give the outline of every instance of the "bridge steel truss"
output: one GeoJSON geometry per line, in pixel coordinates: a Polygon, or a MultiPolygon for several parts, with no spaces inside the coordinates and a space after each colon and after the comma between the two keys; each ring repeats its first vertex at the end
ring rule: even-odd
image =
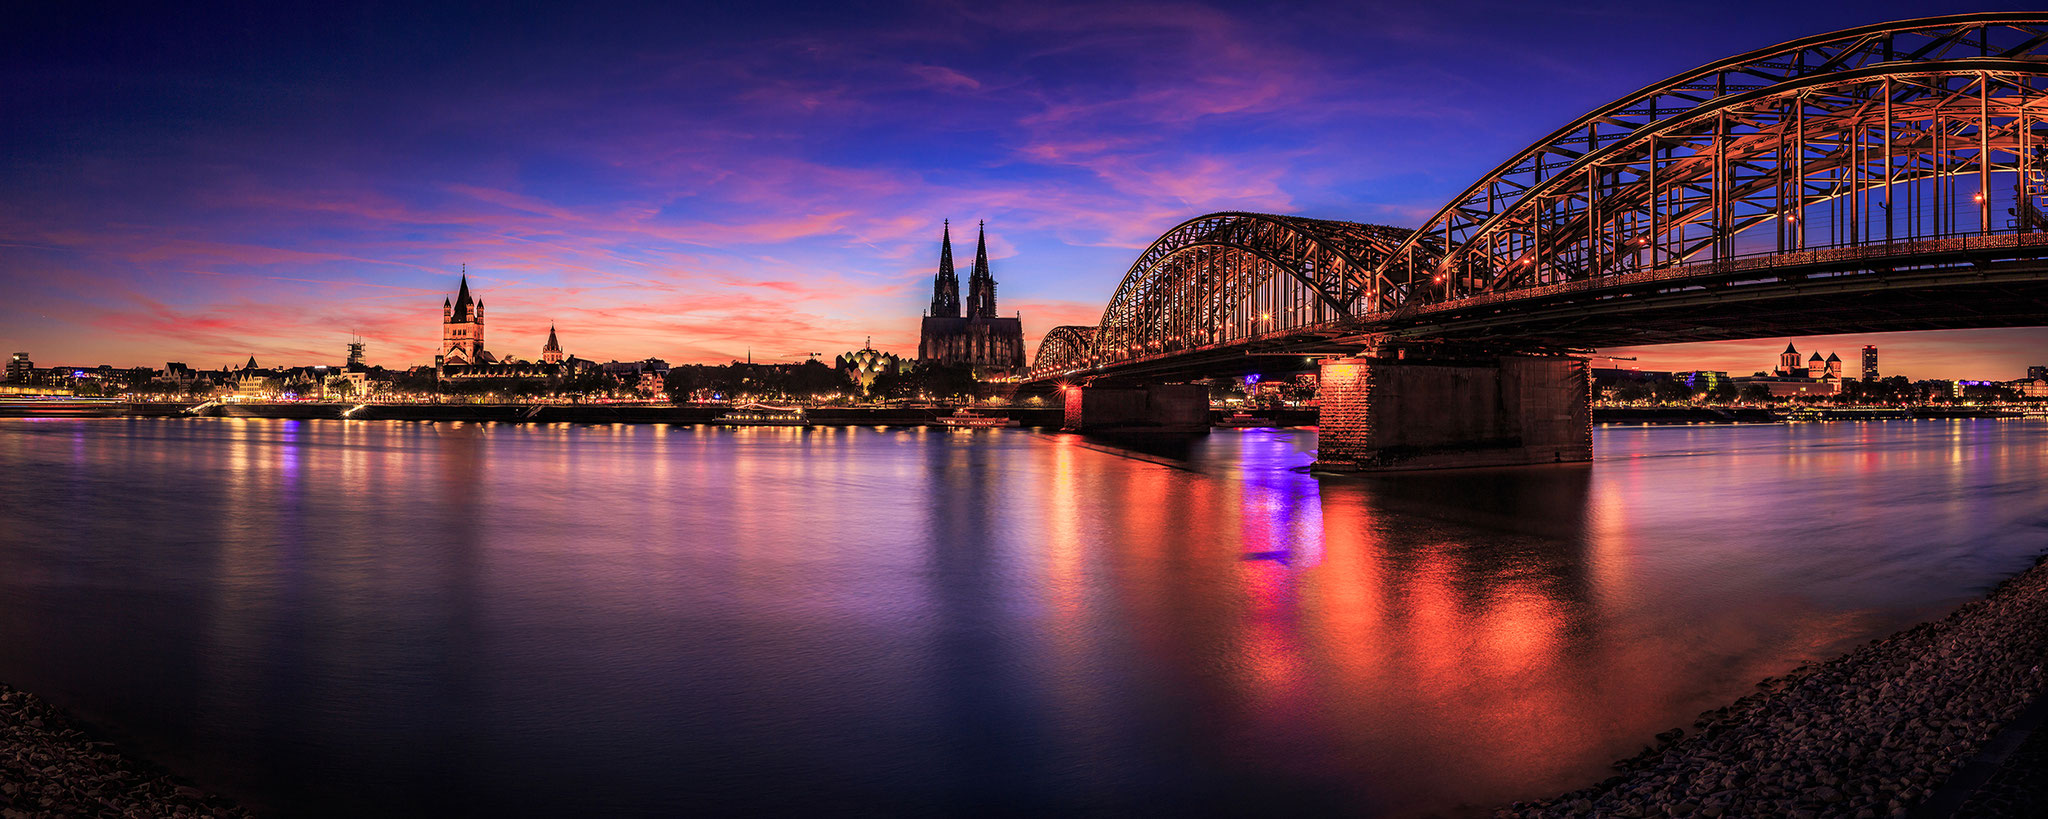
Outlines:
{"type": "Polygon", "coordinates": [[[1427,221],[1374,273],[1399,283],[1412,306],[1675,266],[1810,250],[2039,230],[2047,108],[2042,105],[2048,67],[2048,14],[1965,15],[1872,26],[1810,38],[1730,58],[1644,89],[1578,119],[1494,169],[1427,221]]]}
{"type": "Polygon", "coordinates": [[[1033,380],[1299,335],[1334,336],[1396,328],[1422,333],[1432,314],[1497,303],[1495,328],[1512,335],[1511,302],[1632,281],[1658,281],[1680,289],[1695,272],[1726,285],[1734,271],[1801,265],[1838,256],[1881,270],[1883,259],[1949,253],[1979,245],[2038,247],[2048,186],[2048,13],[1989,13],[1903,21],[1812,37],[1722,60],[1643,89],[1581,117],[1519,153],[1470,186],[1416,230],[1262,214],[1222,213],[1199,217],[1168,231],[1131,266],[1094,333],[1049,336],[1028,376],[1033,380]]]}
{"type": "Polygon", "coordinates": [[[1044,335],[1029,372],[1059,373],[1077,368],[1084,362],[1091,360],[1093,343],[1097,330],[1095,326],[1062,325],[1053,328],[1044,335]]]}
{"type": "Polygon", "coordinates": [[[1386,282],[1367,273],[1407,236],[1407,230],[1383,226],[1265,214],[1229,212],[1204,215],[1171,229],[1149,247],[1130,268],[1105,311],[1101,323],[1088,334],[1066,326],[1048,334],[1029,372],[1032,380],[1053,377],[1108,362],[1171,355],[1283,336],[1303,328],[1330,326],[1356,314],[1378,309],[1386,295],[1386,282]]]}

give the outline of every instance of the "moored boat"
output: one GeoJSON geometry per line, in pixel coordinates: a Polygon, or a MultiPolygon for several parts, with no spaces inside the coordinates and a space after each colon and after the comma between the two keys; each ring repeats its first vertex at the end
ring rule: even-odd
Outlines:
{"type": "Polygon", "coordinates": [[[782,407],[765,404],[755,403],[736,407],[719,418],[717,423],[730,426],[810,426],[811,422],[802,407],[782,407]]]}
{"type": "Polygon", "coordinates": [[[951,415],[938,418],[937,423],[948,427],[971,428],[997,428],[1018,426],[1020,422],[1015,419],[999,416],[980,415],[965,407],[957,410],[951,415]]]}

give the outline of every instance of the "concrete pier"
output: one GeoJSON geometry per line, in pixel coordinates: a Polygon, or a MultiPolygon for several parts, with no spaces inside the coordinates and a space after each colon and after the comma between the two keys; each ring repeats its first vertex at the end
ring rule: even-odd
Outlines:
{"type": "Polygon", "coordinates": [[[1207,385],[1199,384],[1159,384],[1135,387],[1113,387],[1079,386],[1066,388],[1064,430],[1078,432],[1195,433],[1206,432],[1209,427],[1209,397],[1207,385]]]}
{"type": "Polygon", "coordinates": [[[1383,345],[1357,357],[1328,359],[1321,364],[1318,470],[1344,472],[1562,463],[1591,461],[1590,372],[1586,359],[1559,355],[1527,355],[1434,345],[1383,345]]]}

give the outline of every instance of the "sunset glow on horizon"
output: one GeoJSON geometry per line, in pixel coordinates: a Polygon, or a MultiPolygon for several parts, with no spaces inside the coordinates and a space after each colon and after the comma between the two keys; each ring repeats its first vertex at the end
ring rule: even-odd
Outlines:
{"type": "MultiPolygon", "coordinates": [[[[441,305],[463,268],[490,311],[488,348],[497,355],[536,359],[552,324],[568,353],[593,360],[795,361],[863,346],[914,355],[944,219],[952,219],[956,254],[984,219],[1002,316],[1023,315],[1027,356],[1054,325],[1094,325],[1129,265],[1160,233],[1203,212],[1254,211],[1412,227],[1500,161],[1587,110],[1660,79],[1736,52],[1867,23],[1977,9],[1955,2],[1765,5],[1708,16],[1611,2],[1537,8],[1485,2],[1400,6],[1234,6],[1168,2],[1130,5],[920,3],[877,9],[822,4],[713,10],[658,5],[508,12],[493,6],[106,10],[65,6],[22,11],[0,66],[9,125],[0,136],[0,352],[28,351],[40,366],[337,363],[352,336],[368,342],[369,363],[395,368],[432,363],[441,305]]],[[[2048,360],[2048,328],[1797,338],[1799,350],[1853,356],[1866,343],[1880,346],[1886,376],[2011,379],[2048,360]]],[[[1771,367],[1784,339],[1602,351],[1594,365],[1749,373],[1771,367]]]]}

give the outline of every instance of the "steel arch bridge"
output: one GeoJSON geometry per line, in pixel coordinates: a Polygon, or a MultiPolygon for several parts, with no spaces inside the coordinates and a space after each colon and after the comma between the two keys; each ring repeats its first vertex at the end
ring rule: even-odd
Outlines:
{"type": "Polygon", "coordinates": [[[1096,328],[1060,328],[1040,346],[1029,380],[1211,370],[1262,352],[1312,352],[1369,337],[1465,338],[1560,349],[1824,332],[2048,325],[2048,13],[1992,13],[1931,18],[1861,27],[1738,55],[1665,80],[1579,117],[1496,167],[1414,229],[1248,213],[1212,213],[1175,226],[1130,267],[1096,328]]]}

